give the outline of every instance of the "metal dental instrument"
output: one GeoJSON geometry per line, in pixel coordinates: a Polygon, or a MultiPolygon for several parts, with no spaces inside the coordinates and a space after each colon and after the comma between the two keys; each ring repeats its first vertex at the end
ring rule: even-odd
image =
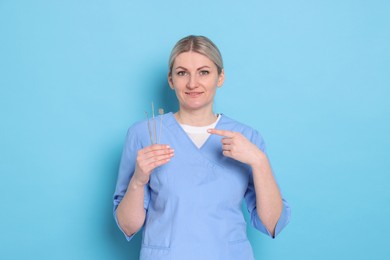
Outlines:
{"type": "Polygon", "coordinates": [[[160,143],[160,141],[162,134],[162,126],[164,110],[161,108],[158,109],[158,112],[160,116],[160,128],[159,135],[157,135],[157,130],[155,114],[154,104],[152,101],[152,119],[151,117],[152,122],[150,122],[150,119],[147,112],[145,112],[147,119],[148,130],[151,144],[153,145],[154,144],[160,143]]]}
{"type": "Polygon", "coordinates": [[[152,134],[150,126],[150,121],[148,115],[148,114],[146,111],[145,114],[147,118],[148,123],[147,121],[149,135],[151,144],[153,144],[152,134]]]}
{"type": "Polygon", "coordinates": [[[152,112],[153,124],[154,136],[153,134],[154,139],[152,140],[154,140],[154,144],[158,143],[157,142],[157,138],[156,125],[155,117],[154,108],[154,104],[152,101],[152,112]]]}
{"type": "Polygon", "coordinates": [[[160,119],[160,131],[158,137],[158,142],[159,144],[161,139],[162,133],[162,123],[163,119],[164,109],[160,108],[159,107],[158,113],[159,111],[160,119]]]}

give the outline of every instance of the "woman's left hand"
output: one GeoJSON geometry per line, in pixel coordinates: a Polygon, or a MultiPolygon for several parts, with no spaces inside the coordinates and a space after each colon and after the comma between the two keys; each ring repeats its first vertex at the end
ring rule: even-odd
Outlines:
{"type": "Polygon", "coordinates": [[[222,146],[223,155],[234,159],[243,163],[245,163],[253,167],[254,166],[260,163],[261,159],[264,155],[264,154],[256,145],[251,142],[244,136],[240,133],[226,130],[213,129],[209,129],[207,133],[219,135],[225,137],[221,140],[222,146]]]}

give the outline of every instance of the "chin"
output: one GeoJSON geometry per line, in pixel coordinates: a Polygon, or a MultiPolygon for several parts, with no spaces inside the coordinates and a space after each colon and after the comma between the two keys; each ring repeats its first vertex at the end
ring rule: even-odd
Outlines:
{"type": "Polygon", "coordinates": [[[203,109],[209,106],[210,105],[205,103],[201,102],[203,103],[187,102],[189,103],[184,103],[180,106],[182,107],[189,110],[196,110],[203,109]]]}

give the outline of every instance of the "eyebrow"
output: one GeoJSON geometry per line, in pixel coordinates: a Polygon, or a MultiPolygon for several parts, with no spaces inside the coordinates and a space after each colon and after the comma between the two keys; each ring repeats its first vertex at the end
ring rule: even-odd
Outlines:
{"type": "MultiPolygon", "coordinates": [[[[210,67],[206,65],[201,67],[200,67],[196,70],[201,70],[205,68],[209,68],[210,70],[210,67]]],[[[179,66],[174,69],[176,70],[180,69],[187,70],[187,68],[180,66],[179,66]]]]}

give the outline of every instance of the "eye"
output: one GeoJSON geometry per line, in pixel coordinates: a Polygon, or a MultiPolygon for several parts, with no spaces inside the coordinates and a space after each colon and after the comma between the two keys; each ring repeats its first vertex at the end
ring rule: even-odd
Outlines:
{"type": "Polygon", "coordinates": [[[204,76],[209,74],[209,71],[207,70],[201,70],[200,73],[200,75],[204,76]]]}
{"type": "Polygon", "coordinates": [[[176,74],[179,76],[185,76],[187,74],[186,71],[178,71],[176,74]]]}

